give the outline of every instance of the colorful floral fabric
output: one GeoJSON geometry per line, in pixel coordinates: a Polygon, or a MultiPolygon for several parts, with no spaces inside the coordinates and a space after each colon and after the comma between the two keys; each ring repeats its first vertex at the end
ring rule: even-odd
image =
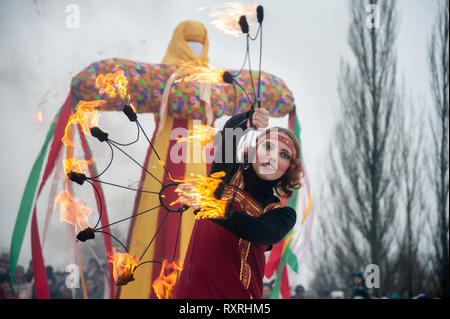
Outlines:
{"type": "MultiPolygon", "coordinates": [[[[124,102],[118,98],[112,99],[108,98],[106,94],[99,94],[99,90],[94,83],[99,74],[113,73],[116,67],[120,67],[129,81],[129,92],[132,103],[139,113],[154,113],[158,114],[166,81],[179,67],[162,64],[149,64],[114,58],[100,61],[89,66],[72,79],[72,93],[76,99],[89,101],[94,100],[104,99],[108,102],[101,111],[110,111],[121,110],[124,102]]],[[[254,98],[249,71],[242,71],[240,75],[236,77],[236,81],[246,90],[247,96],[239,85],[221,84],[211,84],[211,105],[215,119],[224,115],[232,115],[249,110],[252,102],[254,98]]],[[[177,119],[185,119],[189,118],[205,120],[205,102],[200,100],[200,83],[193,81],[185,81],[181,80],[175,82],[172,86],[169,97],[168,113],[177,119]]],[[[282,117],[289,113],[294,107],[294,101],[292,93],[281,79],[269,73],[261,72],[261,97],[262,107],[266,108],[272,117],[282,117]]],[[[258,72],[252,72],[254,87],[257,88],[258,72]]]]}

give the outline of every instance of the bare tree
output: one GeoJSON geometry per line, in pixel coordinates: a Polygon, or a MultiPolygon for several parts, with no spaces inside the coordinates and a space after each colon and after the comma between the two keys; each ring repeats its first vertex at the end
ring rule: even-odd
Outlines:
{"type": "MultiPolygon", "coordinates": [[[[319,188],[313,195],[313,201],[315,204],[315,211],[318,212],[316,225],[313,237],[314,240],[309,252],[310,256],[308,259],[309,268],[313,271],[314,275],[313,279],[309,284],[310,288],[316,291],[322,290],[325,288],[333,290],[340,290],[345,289],[348,283],[340,271],[336,276],[336,266],[333,247],[331,248],[334,237],[334,226],[329,224],[334,222],[334,218],[331,218],[327,212],[332,212],[332,200],[328,188],[319,188]]],[[[321,180],[327,180],[326,176],[321,176],[321,180]]]]}
{"type": "Polygon", "coordinates": [[[403,95],[399,102],[401,105],[398,110],[400,115],[397,119],[396,127],[398,128],[395,145],[397,145],[399,152],[396,168],[394,172],[400,193],[400,212],[405,218],[403,221],[404,227],[398,243],[400,255],[399,255],[401,271],[398,273],[398,277],[396,282],[399,292],[410,298],[422,292],[426,289],[427,269],[427,259],[420,251],[420,243],[425,237],[423,225],[425,224],[425,218],[423,213],[428,208],[425,204],[424,185],[426,181],[424,166],[425,158],[423,149],[424,127],[420,124],[422,119],[419,110],[423,108],[423,104],[418,106],[403,95]]]}
{"type": "Polygon", "coordinates": [[[448,296],[449,290],[449,205],[449,93],[449,1],[439,1],[437,18],[433,30],[428,50],[430,74],[431,74],[431,86],[435,109],[430,125],[433,138],[433,149],[431,157],[431,178],[432,188],[435,195],[436,205],[436,218],[433,224],[432,237],[434,252],[433,263],[435,276],[435,280],[438,284],[438,293],[448,296]]]}
{"type": "Polygon", "coordinates": [[[328,211],[328,228],[325,232],[329,238],[327,249],[333,257],[331,263],[333,267],[337,288],[350,283],[352,273],[357,270],[364,271],[367,265],[374,264],[380,268],[380,288],[373,292],[377,295],[396,292],[395,280],[400,264],[398,256],[400,249],[395,244],[399,230],[396,226],[399,196],[398,183],[394,172],[399,151],[395,142],[395,121],[397,104],[395,39],[396,23],[396,10],[395,1],[351,1],[351,23],[349,28],[348,41],[355,61],[342,62],[338,88],[342,106],[341,117],[338,121],[330,159],[331,167],[328,178],[332,211],[328,211]],[[372,20],[367,11],[375,10],[372,20]]]}

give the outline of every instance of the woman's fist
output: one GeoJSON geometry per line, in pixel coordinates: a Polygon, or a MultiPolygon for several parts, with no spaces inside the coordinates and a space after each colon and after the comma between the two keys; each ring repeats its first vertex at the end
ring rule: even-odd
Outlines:
{"type": "MultiPolygon", "coordinates": [[[[262,108],[255,108],[253,113],[252,120],[253,125],[256,129],[265,128],[268,126],[269,122],[269,113],[266,109],[262,108]]],[[[250,125],[250,121],[247,121],[247,126],[249,129],[250,125]]]]}

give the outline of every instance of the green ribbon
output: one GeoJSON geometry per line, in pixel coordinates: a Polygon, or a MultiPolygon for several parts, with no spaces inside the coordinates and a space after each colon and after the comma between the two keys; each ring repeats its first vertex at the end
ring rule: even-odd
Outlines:
{"type": "Polygon", "coordinates": [[[10,298],[12,294],[13,288],[14,278],[19,257],[22,246],[25,233],[35,196],[37,187],[41,173],[48,147],[53,137],[57,119],[61,111],[60,108],[48,132],[45,141],[35,162],[26,184],[19,209],[12,237],[10,251],[10,263],[11,285],[11,289],[10,298]]]}
{"type": "MultiPolygon", "coordinates": [[[[279,268],[277,273],[277,277],[271,292],[269,299],[279,299],[281,282],[282,276],[282,270],[286,262],[286,257],[287,259],[286,251],[290,248],[286,246],[286,250],[283,254],[280,261],[279,268]]],[[[292,230],[285,236],[285,239],[291,234],[292,230]]]]}
{"type": "MultiPolygon", "coordinates": [[[[286,248],[281,258],[278,271],[276,280],[269,299],[279,299],[280,290],[282,275],[283,266],[287,263],[297,274],[298,270],[298,262],[297,257],[291,249],[289,243],[286,248]]],[[[297,115],[295,115],[294,122],[294,129],[293,127],[294,134],[299,142],[300,146],[300,160],[302,160],[302,148],[300,136],[301,128],[297,115]]],[[[298,190],[295,190],[292,198],[287,201],[288,206],[289,206],[295,210],[297,209],[298,190]]],[[[285,236],[284,240],[286,240],[291,234],[294,231],[292,230],[285,236]]]]}

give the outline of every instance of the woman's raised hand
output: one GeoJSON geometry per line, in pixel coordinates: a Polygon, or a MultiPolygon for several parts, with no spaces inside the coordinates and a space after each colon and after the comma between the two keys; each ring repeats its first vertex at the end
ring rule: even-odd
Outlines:
{"type": "MultiPolygon", "coordinates": [[[[262,108],[255,108],[254,111],[252,118],[253,125],[256,129],[265,128],[268,126],[269,122],[269,113],[266,109],[262,108]]],[[[251,127],[250,126],[250,121],[247,121],[247,128],[251,127]]]]}

